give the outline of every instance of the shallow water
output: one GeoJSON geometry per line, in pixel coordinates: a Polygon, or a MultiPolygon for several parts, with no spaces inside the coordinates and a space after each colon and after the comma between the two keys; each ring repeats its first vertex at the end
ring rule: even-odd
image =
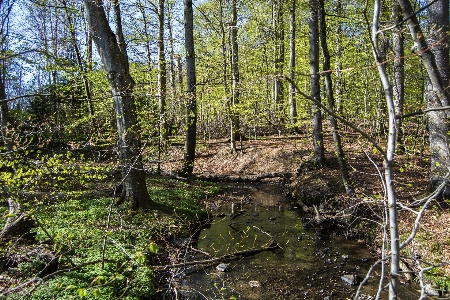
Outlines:
{"type": "MultiPolygon", "coordinates": [[[[193,256],[192,259],[208,259],[244,250],[267,247],[273,239],[281,248],[263,252],[226,263],[230,269],[224,273],[212,267],[196,269],[192,268],[186,270],[186,275],[178,292],[179,299],[252,299],[351,299],[358,287],[349,285],[340,278],[344,275],[354,275],[363,278],[371,265],[376,259],[368,250],[364,243],[346,239],[315,229],[305,230],[301,220],[301,212],[299,208],[289,206],[279,186],[268,184],[249,185],[237,184],[231,185],[228,197],[230,205],[223,206],[212,213],[225,216],[215,218],[209,227],[201,231],[196,248],[212,256],[200,255],[193,256]]],[[[400,299],[418,299],[419,294],[414,288],[406,284],[401,287],[400,299]]],[[[378,287],[378,277],[370,280],[368,286],[363,289],[364,295],[375,295],[378,287]]]]}

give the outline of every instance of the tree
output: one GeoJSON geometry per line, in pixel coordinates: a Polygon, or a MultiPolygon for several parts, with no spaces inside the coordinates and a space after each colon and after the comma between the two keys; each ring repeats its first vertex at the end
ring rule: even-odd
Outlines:
{"type": "MultiPolygon", "coordinates": [[[[290,7],[290,51],[289,76],[292,81],[296,80],[295,79],[295,75],[296,59],[295,60],[296,53],[295,49],[296,41],[296,19],[295,15],[296,5],[296,0],[291,0],[290,7]]],[[[295,97],[295,89],[292,83],[290,83],[289,88],[289,103],[290,121],[293,126],[297,121],[297,105],[295,97]]]]}
{"type": "Polygon", "coordinates": [[[231,120],[231,147],[232,151],[236,151],[236,140],[242,137],[240,128],[238,110],[237,106],[239,103],[239,68],[238,64],[239,58],[237,36],[237,0],[232,0],[232,4],[231,11],[232,14],[230,26],[231,28],[231,58],[232,80],[232,97],[231,120]]]}
{"type": "Polygon", "coordinates": [[[314,164],[318,166],[322,166],[324,162],[324,150],[322,126],[322,116],[320,108],[317,106],[316,102],[320,102],[320,97],[319,52],[319,35],[318,12],[318,0],[309,0],[309,54],[311,86],[311,94],[315,101],[312,106],[313,130],[314,164]]]}
{"type": "Polygon", "coordinates": [[[284,7],[284,0],[274,0],[272,4],[272,12],[273,34],[273,65],[275,74],[273,84],[273,92],[274,118],[277,118],[278,111],[279,111],[278,107],[282,102],[284,94],[283,87],[283,81],[281,80],[279,75],[283,73],[285,51],[284,42],[284,24],[283,19],[284,7]]]}
{"type": "MultiPolygon", "coordinates": [[[[449,5],[448,1],[439,0],[437,1],[428,0],[429,5],[428,10],[428,24],[429,28],[428,43],[431,47],[431,51],[436,62],[436,66],[441,79],[442,85],[445,95],[445,99],[439,99],[434,91],[432,82],[428,75],[427,82],[427,91],[426,96],[428,109],[438,108],[449,104],[448,99],[450,93],[448,90],[450,78],[449,53],[448,44],[449,16],[449,5]]],[[[449,129],[448,120],[449,113],[445,111],[430,111],[428,114],[428,125],[430,134],[431,170],[431,179],[430,186],[432,190],[436,189],[448,175],[450,171],[450,161],[449,140],[448,133],[449,129]]],[[[450,196],[450,184],[444,191],[445,196],[450,196]]]]}
{"type": "Polygon", "coordinates": [[[159,0],[157,14],[158,12],[158,99],[159,97],[158,106],[159,120],[160,146],[164,146],[166,144],[168,137],[168,131],[166,111],[167,75],[165,53],[164,39],[165,17],[165,0],[159,0]]]}
{"type": "Polygon", "coordinates": [[[116,116],[117,127],[119,138],[119,149],[120,161],[122,169],[123,189],[121,199],[129,202],[131,208],[150,208],[156,205],[150,198],[146,187],[145,176],[140,156],[140,129],[136,117],[136,109],[133,94],[134,81],[129,72],[128,59],[126,53],[126,49],[120,29],[120,11],[117,3],[116,8],[119,13],[116,17],[116,21],[119,31],[117,37],[112,31],[107,20],[105,12],[102,3],[95,0],[85,0],[84,3],[86,11],[88,24],[92,33],[93,39],[107,73],[108,81],[112,91],[116,116]]]}
{"type": "Polygon", "coordinates": [[[379,20],[381,9],[380,0],[375,0],[371,36],[372,51],[377,67],[382,84],[387,106],[389,123],[388,130],[387,148],[383,156],[384,181],[387,199],[387,203],[389,219],[390,249],[390,258],[389,299],[393,300],[397,299],[400,269],[399,265],[400,261],[400,239],[398,225],[397,199],[396,197],[393,176],[393,172],[395,152],[396,135],[397,127],[396,123],[394,102],[393,98],[392,91],[382,57],[384,51],[380,50],[379,41],[379,20]]]}
{"type": "MultiPolygon", "coordinates": [[[[393,90],[395,110],[395,114],[400,117],[403,113],[403,111],[405,92],[404,63],[404,37],[402,31],[402,27],[400,23],[403,17],[400,6],[397,0],[393,0],[392,7],[392,13],[393,19],[397,24],[393,30],[393,44],[392,48],[394,57],[393,74],[394,83],[393,84],[393,90]]],[[[397,126],[398,126],[396,143],[399,150],[403,152],[404,150],[403,124],[401,117],[397,121],[397,126]]]]}
{"type": "Polygon", "coordinates": [[[187,100],[186,135],[184,161],[182,175],[189,176],[193,172],[195,156],[196,140],[197,107],[196,102],[196,79],[195,56],[193,21],[193,11],[192,0],[184,0],[184,19],[185,39],[186,61],[186,102],[187,100]]]}
{"type": "MultiPolygon", "coordinates": [[[[325,80],[326,93],[328,101],[328,108],[331,112],[335,112],[335,104],[333,92],[333,84],[331,76],[331,61],[328,47],[326,30],[327,28],[325,6],[324,0],[319,0],[320,6],[320,38],[322,51],[324,59],[323,65],[325,80]]],[[[340,137],[338,124],[336,118],[332,115],[329,116],[330,122],[333,132],[333,138],[335,145],[335,151],[338,161],[343,183],[347,194],[353,197],[354,191],[348,172],[348,169],[344,151],[342,145],[341,137],[340,137]]]]}
{"type": "Polygon", "coordinates": [[[87,69],[83,61],[81,52],[77,42],[77,35],[75,25],[71,14],[67,5],[66,0],[62,0],[63,7],[67,22],[67,26],[70,34],[70,41],[75,52],[76,61],[80,70],[82,80],[85,91],[86,98],[87,102],[87,108],[88,116],[91,117],[94,113],[92,101],[92,94],[90,84],[86,73],[87,69]]]}
{"type": "MultiPolygon", "coordinates": [[[[431,50],[426,40],[417,17],[409,0],[398,0],[399,4],[404,12],[404,16],[408,21],[408,26],[414,42],[414,46],[413,50],[422,60],[425,66],[428,76],[427,83],[427,107],[429,111],[427,115],[428,120],[431,160],[431,169],[430,188],[434,189],[444,181],[450,169],[450,154],[448,142],[448,125],[446,121],[447,114],[438,109],[449,105],[448,99],[436,60],[434,52],[440,53],[445,50],[446,46],[437,50],[431,50]]],[[[448,25],[448,5],[442,4],[446,1],[437,1],[432,6],[439,2],[442,6],[444,13],[441,15],[438,11],[432,10],[429,15],[431,24],[437,22],[443,25],[442,19],[447,13],[447,27],[448,25]]],[[[444,59],[439,61],[440,67],[448,68],[448,62],[447,66],[441,65],[445,63],[444,59]]]]}

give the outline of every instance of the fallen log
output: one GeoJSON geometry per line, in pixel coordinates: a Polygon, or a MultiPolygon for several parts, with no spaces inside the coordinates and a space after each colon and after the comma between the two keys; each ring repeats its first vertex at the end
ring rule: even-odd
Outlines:
{"type": "Polygon", "coordinates": [[[218,262],[229,261],[237,259],[248,256],[254,255],[265,251],[269,251],[281,248],[276,242],[272,240],[267,247],[251,249],[236,252],[218,257],[213,258],[205,260],[201,260],[185,262],[176,264],[156,266],[152,266],[152,269],[157,270],[165,270],[169,268],[176,268],[195,265],[201,265],[210,264],[218,262]]]}
{"type": "MultiPolygon", "coordinates": [[[[295,173],[285,172],[287,173],[277,172],[270,173],[255,175],[243,175],[221,174],[193,174],[189,176],[189,179],[193,179],[205,181],[220,182],[260,182],[265,179],[276,178],[280,178],[287,179],[293,177],[295,173]]],[[[186,178],[181,177],[177,174],[172,172],[164,172],[160,175],[167,176],[182,180],[185,180],[186,178]]]]}

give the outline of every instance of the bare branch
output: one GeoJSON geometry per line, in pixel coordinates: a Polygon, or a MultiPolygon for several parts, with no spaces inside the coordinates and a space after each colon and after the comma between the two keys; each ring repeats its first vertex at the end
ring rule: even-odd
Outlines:
{"type": "Polygon", "coordinates": [[[318,101],[312,97],[313,96],[308,95],[300,90],[294,81],[287,76],[283,76],[285,80],[286,80],[293,85],[297,93],[298,93],[307,99],[311,100],[323,110],[327,113],[334,117],[354,130],[369,141],[383,156],[384,157],[386,157],[386,153],[384,149],[376,142],[376,140],[362,130],[352,123],[348,121],[344,118],[338,115],[330,110],[319,101],[318,101]]]}

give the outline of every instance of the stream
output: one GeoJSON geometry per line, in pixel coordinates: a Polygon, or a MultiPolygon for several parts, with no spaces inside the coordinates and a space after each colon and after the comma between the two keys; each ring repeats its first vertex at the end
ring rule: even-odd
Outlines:
{"type": "MultiPolygon", "coordinates": [[[[222,205],[210,213],[217,215],[209,226],[200,232],[196,246],[199,251],[191,254],[190,260],[208,259],[244,250],[267,247],[273,239],[280,246],[277,250],[264,251],[257,254],[226,262],[226,271],[220,271],[215,267],[222,262],[218,262],[212,267],[187,267],[178,292],[178,299],[254,299],[350,299],[356,292],[358,285],[351,285],[343,280],[342,276],[349,280],[356,278],[362,279],[376,259],[363,242],[347,239],[319,229],[305,229],[301,220],[303,212],[285,199],[281,185],[262,183],[260,184],[231,184],[225,199],[226,205],[222,205]]],[[[418,288],[402,283],[399,299],[419,299],[418,288]]],[[[378,279],[376,275],[363,289],[364,299],[375,299],[366,295],[375,295],[378,288],[378,279]]],[[[385,291],[382,298],[388,298],[385,291]]]]}

